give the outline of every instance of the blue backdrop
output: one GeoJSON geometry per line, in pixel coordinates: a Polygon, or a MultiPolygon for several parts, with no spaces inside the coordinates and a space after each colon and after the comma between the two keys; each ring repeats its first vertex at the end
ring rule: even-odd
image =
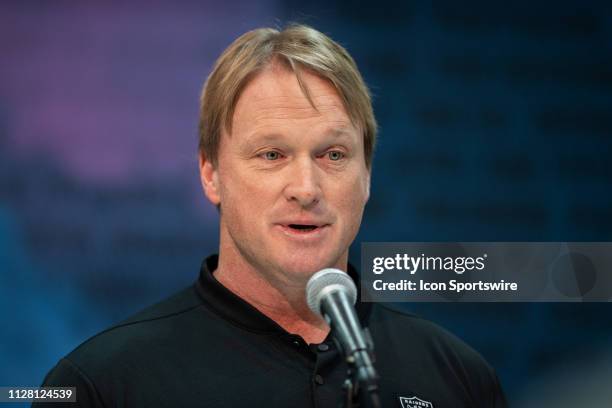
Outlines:
{"type": "MultiPolygon", "coordinates": [[[[217,248],[217,213],[200,192],[197,170],[197,116],[199,92],[216,56],[238,35],[251,28],[301,21],[329,34],[352,53],[373,92],[380,137],[374,163],[372,194],[351,259],[358,264],[360,241],[611,241],[612,217],[612,7],[606,2],[530,2],[502,5],[485,2],[394,2],[383,0],[361,4],[347,1],[229,1],[222,2],[103,2],[97,3],[3,1],[0,11],[0,385],[36,386],[56,361],[92,334],[194,281],[202,258],[217,248]]],[[[612,398],[612,329],[610,304],[399,304],[404,308],[438,321],[480,351],[497,370],[513,406],[602,406],[612,398]]]]}

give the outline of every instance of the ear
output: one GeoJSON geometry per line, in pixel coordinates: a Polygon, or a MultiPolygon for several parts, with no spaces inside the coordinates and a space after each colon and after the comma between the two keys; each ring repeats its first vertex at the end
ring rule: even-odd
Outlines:
{"type": "Polygon", "coordinates": [[[220,203],[220,194],[218,176],[218,170],[214,166],[211,161],[206,159],[203,154],[200,154],[199,162],[200,176],[202,186],[205,194],[208,199],[213,205],[218,206],[220,203]]]}

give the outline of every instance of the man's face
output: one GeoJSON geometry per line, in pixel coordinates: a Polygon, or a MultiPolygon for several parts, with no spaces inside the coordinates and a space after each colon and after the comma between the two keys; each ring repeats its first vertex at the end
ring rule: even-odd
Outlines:
{"type": "Polygon", "coordinates": [[[216,169],[210,162],[202,162],[202,177],[207,196],[213,203],[221,205],[221,255],[240,258],[229,262],[245,262],[267,278],[282,284],[302,285],[312,274],[325,267],[345,268],[350,244],[356,236],[369,193],[370,174],[365,164],[362,132],[352,124],[337,93],[331,84],[313,74],[302,72],[303,80],[317,109],[313,108],[300,88],[294,73],[277,64],[273,64],[258,75],[244,88],[235,108],[231,135],[224,133],[221,138],[216,169]]]}

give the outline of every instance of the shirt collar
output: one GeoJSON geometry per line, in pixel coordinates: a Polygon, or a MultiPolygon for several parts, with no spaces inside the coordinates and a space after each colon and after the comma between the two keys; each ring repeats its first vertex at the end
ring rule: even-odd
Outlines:
{"type": "MultiPolygon", "coordinates": [[[[199,278],[195,286],[198,293],[206,305],[217,314],[236,325],[253,332],[272,334],[286,333],[282,327],[262,313],[250,304],[229,290],[213,277],[213,273],[216,269],[218,264],[218,255],[214,254],[206,258],[202,264],[199,278]]],[[[359,319],[363,327],[367,327],[371,307],[371,303],[362,303],[360,291],[358,289],[358,297],[355,305],[359,319]]],[[[359,278],[357,271],[352,265],[348,263],[348,273],[359,289],[359,278]]]]}

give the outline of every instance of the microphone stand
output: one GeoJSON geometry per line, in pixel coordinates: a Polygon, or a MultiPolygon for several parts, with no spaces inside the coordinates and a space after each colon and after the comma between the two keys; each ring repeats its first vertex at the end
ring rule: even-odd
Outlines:
{"type": "Polygon", "coordinates": [[[343,385],[345,392],[345,408],[381,408],[378,392],[378,376],[374,370],[371,355],[373,345],[367,329],[365,331],[368,342],[367,349],[356,350],[354,353],[346,357],[346,361],[348,366],[347,377],[343,385]]]}

